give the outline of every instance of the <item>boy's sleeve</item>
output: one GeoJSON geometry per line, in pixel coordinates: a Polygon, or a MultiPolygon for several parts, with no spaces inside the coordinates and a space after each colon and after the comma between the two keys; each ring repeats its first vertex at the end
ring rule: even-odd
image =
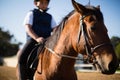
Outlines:
{"type": "Polygon", "coordinates": [[[31,11],[30,13],[29,11],[25,17],[23,24],[24,25],[28,24],[33,25],[33,12],[31,11]]]}

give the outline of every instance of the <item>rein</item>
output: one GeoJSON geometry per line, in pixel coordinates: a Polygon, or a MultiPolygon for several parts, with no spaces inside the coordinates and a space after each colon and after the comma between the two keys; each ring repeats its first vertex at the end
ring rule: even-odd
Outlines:
{"type": "Polygon", "coordinates": [[[61,55],[52,50],[52,49],[46,47],[44,47],[48,50],[53,54],[54,54],[58,57],[63,57],[72,59],[79,60],[83,60],[83,59],[76,57],[65,55],[63,54],[61,55]]]}
{"type": "Polygon", "coordinates": [[[94,47],[89,47],[89,43],[88,45],[89,39],[88,41],[87,35],[85,31],[85,28],[83,24],[84,22],[83,21],[86,16],[87,16],[89,15],[85,15],[81,17],[80,20],[80,26],[78,36],[78,42],[79,44],[81,34],[83,34],[85,42],[85,45],[84,45],[86,52],[88,56],[88,58],[87,59],[76,57],[65,55],[63,54],[61,55],[57,53],[53,50],[47,47],[44,47],[51,52],[51,53],[56,55],[58,57],[62,57],[72,59],[84,61],[85,60],[86,61],[87,60],[88,61],[92,58],[93,58],[93,64],[96,63],[97,63],[96,58],[94,57],[91,56],[93,56],[93,52],[97,49],[103,46],[111,45],[113,45],[109,43],[105,43],[99,44],[94,47]]]}

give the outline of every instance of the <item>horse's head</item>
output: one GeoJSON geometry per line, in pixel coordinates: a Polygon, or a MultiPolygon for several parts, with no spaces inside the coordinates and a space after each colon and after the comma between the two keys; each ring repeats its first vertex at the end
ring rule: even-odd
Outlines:
{"type": "Polygon", "coordinates": [[[115,52],[111,44],[110,40],[108,36],[106,27],[104,23],[103,16],[100,10],[100,7],[98,6],[99,7],[84,6],[78,3],[73,0],[72,1],[72,3],[75,9],[75,12],[71,18],[77,18],[71,21],[73,22],[70,23],[73,23],[72,26],[73,29],[71,33],[72,33],[71,37],[72,41],[73,47],[76,52],[83,53],[87,53],[87,55],[92,56],[94,56],[94,60],[96,60],[102,73],[107,74],[113,74],[116,70],[117,66],[118,68],[118,63],[117,58],[115,54],[115,52]]]}

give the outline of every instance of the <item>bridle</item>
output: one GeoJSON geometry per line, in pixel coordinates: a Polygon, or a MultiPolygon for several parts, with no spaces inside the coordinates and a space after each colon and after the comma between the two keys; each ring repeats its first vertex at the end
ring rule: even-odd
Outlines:
{"type": "Polygon", "coordinates": [[[62,57],[71,59],[80,60],[84,61],[85,60],[89,61],[92,57],[93,59],[93,64],[96,64],[97,62],[95,57],[93,57],[93,54],[95,50],[101,47],[109,45],[111,46],[113,44],[109,43],[102,43],[97,45],[93,47],[89,47],[88,41],[89,43],[88,39],[86,31],[85,33],[85,28],[83,20],[85,20],[83,19],[89,15],[83,15],[85,16],[81,16],[80,21],[80,26],[78,34],[78,42],[79,44],[81,34],[83,34],[84,39],[85,43],[84,47],[85,47],[86,52],[88,56],[88,58],[87,59],[76,57],[71,56],[62,54],[59,54],[54,51],[51,49],[47,47],[45,47],[46,49],[50,51],[50,52],[54,54],[58,57],[62,57]]]}
{"type": "Polygon", "coordinates": [[[81,16],[80,21],[80,26],[78,36],[78,42],[79,44],[81,34],[83,34],[84,39],[85,43],[84,47],[86,51],[86,53],[88,56],[87,61],[89,61],[92,57],[93,61],[93,65],[95,63],[97,63],[95,56],[93,54],[95,50],[101,47],[109,45],[112,46],[112,44],[110,43],[102,43],[97,45],[93,47],[89,47],[90,45],[89,46],[89,41],[87,35],[86,31],[85,33],[84,19],[84,18],[88,16],[90,14],[86,14],[88,15],[81,16]]]}

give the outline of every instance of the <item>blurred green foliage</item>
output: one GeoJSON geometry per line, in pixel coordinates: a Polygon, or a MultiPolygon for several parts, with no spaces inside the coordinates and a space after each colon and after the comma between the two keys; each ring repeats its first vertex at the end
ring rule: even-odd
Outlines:
{"type": "Polygon", "coordinates": [[[18,42],[12,42],[12,39],[15,37],[8,32],[10,31],[4,31],[0,26],[0,56],[2,57],[6,57],[16,55],[17,52],[19,48],[19,45],[22,43],[18,42]]]}

